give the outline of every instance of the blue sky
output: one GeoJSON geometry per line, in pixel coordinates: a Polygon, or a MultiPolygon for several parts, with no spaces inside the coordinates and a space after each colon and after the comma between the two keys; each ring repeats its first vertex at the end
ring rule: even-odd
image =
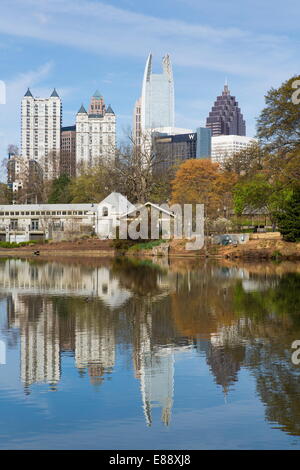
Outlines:
{"type": "Polygon", "coordinates": [[[300,30],[299,26],[300,6],[298,0],[287,0],[283,3],[276,0],[243,0],[204,0],[102,0],[0,0],[0,80],[4,80],[7,86],[7,105],[0,105],[0,154],[3,159],[8,143],[20,143],[20,102],[29,85],[35,96],[48,96],[55,86],[63,100],[63,125],[71,125],[82,102],[87,105],[90,97],[97,87],[104,96],[106,103],[112,105],[118,120],[118,139],[122,139],[131,123],[133,104],[140,94],[143,71],[147,56],[150,51],[154,54],[154,67],[159,71],[162,56],[168,52],[171,56],[175,80],[176,126],[193,128],[203,124],[216,95],[221,91],[227,76],[231,92],[237,97],[247,122],[247,135],[255,135],[255,120],[264,104],[264,95],[268,89],[299,73],[300,30]]]}

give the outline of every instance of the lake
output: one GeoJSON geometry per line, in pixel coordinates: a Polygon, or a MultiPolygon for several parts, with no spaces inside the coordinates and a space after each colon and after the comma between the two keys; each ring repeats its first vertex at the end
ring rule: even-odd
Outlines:
{"type": "Polygon", "coordinates": [[[292,343],[300,338],[300,265],[293,262],[237,264],[179,258],[148,260],[122,258],[108,259],[0,259],[0,449],[300,449],[300,369],[292,343]]]}

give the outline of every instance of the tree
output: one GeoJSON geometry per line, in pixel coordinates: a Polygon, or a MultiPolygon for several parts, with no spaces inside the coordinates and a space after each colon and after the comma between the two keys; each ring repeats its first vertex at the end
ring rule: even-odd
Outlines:
{"type": "Polygon", "coordinates": [[[113,175],[113,168],[109,169],[105,164],[98,162],[97,166],[89,169],[85,169],[80,176],[71,180],[69,187],[70,194],[72,203],[88,203],[92,202],[97,203],[107,196],[112,191],[113,175]]]}
{"type": "Polygon", "coordinates": [[[8,187],[7,184],[0,182],[0,204],[11,204],[11,198],[12,200],[11,191],[8,187]]]}
{"type": "Polygon", "coordinates": [[[253,214],[257,212],[257,210],[265,209],[268,204],[269,198],[272,192],[272,186],[269,182],[264,174],[256,174],[250,179],[246,181],[240,182],[235,186],[234,191],[234,197],[233,195],[235,213],[240,216],[242,215],[245,209],[247,209],[248,213],[253,214]]]}
{"type": "Polygon", "coordinates": [[[70,179],[67,175],[63,174],[64,175],[61,175],[56,179],[51,182],[51,187],[49,196],[48,201],[49,204],[66,203],[70,203],[72,199],[72,197],[70,193],[70,188],[69,190],[71,180],[70,179]]]}
{"type": "Polygon", "coordinates": [[[15,155],[13,156],[18,156],[19,154],[19,149],[17,145],[13,144],[9,144],[7,148],[7,152],[9,157],[15,155]]]}
{"type": "Polygon", "coordinates": [[[289,195],[280,209],[275,214],[275,218],[277,222],[278,227],[280,231],[283,236],[284,240],[292,242],[300,241],[300,186],[292,190],[289,195]]]}
{"type": "Polygon", "coordinates": [[[253,144],[241,150],[230,157],[225,159],[223,167],[226,171],[232,172],[242,177],[251,175],[263,169],[264,160],[266,156],[265,150],[257,143],[253,143],[253,144]]]}
{"type": "Polygon", "coordinates": [[[235,176],[221,169],[218,163],[213,163],[207,159],[189,159],[180,165],[172,184],[172,203],[177,203],[182,204],[189,203],[194,204],[201,203],[205,205],[205,215],[211,217],[217,217],[219,211],[230,209],[231,201],[231,194],[232,188],[236,180],[235,176]]]}
{"type": "Polygon", "coordinates": [[[296,104],[292,98],[295,91],[293,84],[295,81],[300,79],[299,75],[291,78],[285,82],[277,89],[272,88],[265,97],[266,105],[257,121],[257,135],[263,145],[266,145],[269,151],[278,153],[280,155],[285,155],[296,150],[300,150],[300,104],[296,104]]]}
{"type": "Polygon", "coordinates": [[[21,169],[18,176],[17,181],[19,181],[20,185],[19,189],[13,193],[13,198],[15,203],[22,204],[32,204],[43,203],[47,201],[47,186],[43,179],[43,174],[42,169],[40,165],[37,161],[33,160],[24,159],[21,157],[19,157],[19,162],[21,169]]]}
{"type": "Polygon", "coordinates": [[[162,165],[168,161],[167,156],[164,152],[156,149],[150,132],[140,136],[138,145],[133,137],[129,135],[129,144],[120,146],[117,152],[114,170],[111,176],[114,180],[116,188],[134,203],[144,203],[154,198],[156,202],[165,202],[168,198],[170,194],[170,182],[173,171],[162,171],[162,165]]]}

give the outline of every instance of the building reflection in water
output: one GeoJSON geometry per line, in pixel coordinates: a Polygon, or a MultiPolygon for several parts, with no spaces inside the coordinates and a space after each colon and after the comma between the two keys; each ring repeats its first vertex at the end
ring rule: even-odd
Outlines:
{"type": "MultiPolygon", "coordinates": [[[[300,409],[293,399],[298,395],[297,374],[291,369],[290,358],[281,352],[289,349],[292,337],[282,331],[300,331],[297,302],[294,293],[299,291],[300,281],[296,274],[290,278],[279,275],[254,273],[243,268],[226,268],[213,265],[192,269],[179,262],[173,268],[123,260],[110,262],[106,265],[52,262],[16,260],[5,260],[0,265],[0,296],[7,298],[7,318],[8,332],[19,332],[20,344],[20,377],[26,392],[30,393],[31,386],[37,383],[48,383],[51,390],[56,390],[61,380],[62,355],[71,355],[81,376],[88,375],[91,385],[98,386],[112,374],[116,360],[116,349],[120,344],[131,351],[135,376],[139,381],[142,406],[147,426],[152,426],[158,409],[161,420],[166,426],[170,425],[174,396],[174,378],[176,355],[194,348],[205,360],[216,383],[226,396],[237,381],[241,367],[249,368],[257,379],[257,390],[267,407],[266,415],[292,433],[299,434],[299,426],[292,425],[287,411],[279,411],[269,399],[273,395],[266,377],[273,374],[277,381],[276,389],[280,391],[276,399],[280,403],[285,381],[293,381],[293,394],[284,393],[285,410],[292,409],[300,416],[300,409]],[[286,301],[275,303],[277,293],[286,301]],[[270,352],[279,359],[276,366],[273,361],[270,352]]],[[[12,333],[9,341],[17,341],[12,333]]]]}

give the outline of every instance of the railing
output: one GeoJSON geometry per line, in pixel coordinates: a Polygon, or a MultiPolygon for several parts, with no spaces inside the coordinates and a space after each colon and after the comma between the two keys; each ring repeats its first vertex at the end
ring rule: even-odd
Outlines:
{"type": "Polygon", "coordinates": [[[1,226],[0,227],[0,231],[3,232],[9,231],[10,232],[19,232],[26,231],[26,226],[16,226],[6,225],[8,226],[3,225],[1,226]]]}
{"type": "Polygon", "coordinates": [[[27,232],[25,231],[34,232],[44,232],[45,230],[44,228],[40,227],[32,227],[29,225],[7,226],[3,225],[1,226],[0,227],[0,232],[5,232],[9,231],[10,233],[15,232],[27,232]]]}

